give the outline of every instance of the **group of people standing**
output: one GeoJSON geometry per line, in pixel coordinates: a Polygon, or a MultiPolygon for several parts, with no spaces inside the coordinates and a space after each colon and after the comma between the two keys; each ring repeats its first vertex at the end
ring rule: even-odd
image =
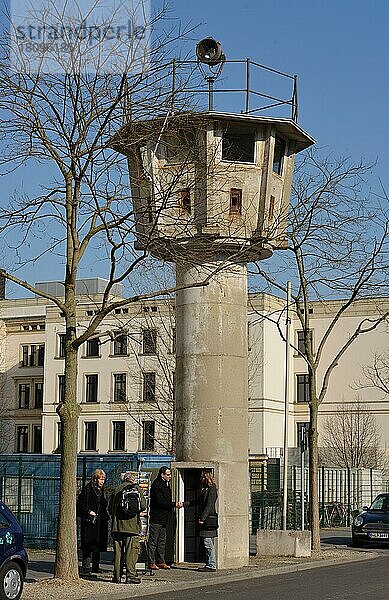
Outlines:
{"type": "MultiPolygon", "coordinates": [[[[90,481],[82,490],[77,501],[77,513],[81,521],[82,572],[87,573],[100,573],[100,553],[107,550],[108,536],[108,526],[110,518],[114,555],[114,568],[112,582],[121,583],[124,570],[126,575],[125,583],[142,583],[136,572],[136,565],[140,552],[141,512],[146,510],[146,500],[137,483],[137,473],[130,471],[121,474],[121,483],[114,490],[108,503],[104,489],[107,474],[101,469],[96,469],[90,481]],[[123,514],[121,497],[124,489],[134,490],[139,500],[139,506],[135,515],[123,514]]],[[[166,541],[166,528],[174,510],[188,506],[187,503],[173,501],[170,484],[172,472],[168,466],[162,466],[150,489],[150,506],[147,543],[148,566],[151,570],[170,569],[165,559],[166,541]]],[[[201,474],[200,489],[197,501],[199,536],[203,539],[206,561],[204,567],[200,567],[198,571],[209,572],[216,571],[216,559],[213,539],[218,535],[214,522],[211,527],[207,525],[209,519],[216,516],[217,487],[211,469],[204,469],[201,474]]]]}

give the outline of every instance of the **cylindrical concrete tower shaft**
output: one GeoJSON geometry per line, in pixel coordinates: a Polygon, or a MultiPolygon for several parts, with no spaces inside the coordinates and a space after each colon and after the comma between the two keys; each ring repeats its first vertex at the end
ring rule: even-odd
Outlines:
{"type": "Polygon", "coordinates": [[[206,464],[212,461],[218,464],[219,508],[220,525],[219,534],[219,567],[226,568],[246,564],[248,557],[248,416],[247,331],[247,275],[245,266],[219,261],[193,265],[177,264],[177,286],[192,286],[204,281],[211,274],[217,272],[204,287],[190,287],[177,293],[176,306],[176,416],[177,429],[176,452],[178,461],[193,461],[206,464]]]}

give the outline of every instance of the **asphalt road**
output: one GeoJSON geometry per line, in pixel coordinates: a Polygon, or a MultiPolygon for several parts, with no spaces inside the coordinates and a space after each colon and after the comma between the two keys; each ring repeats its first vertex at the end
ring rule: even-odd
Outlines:
{"type": "Polygon", "coordinates": [[[389,600],[389,553],[379,555],[379,558],[328,567],[324,567],[300,572],[266,577],[231,583],[175,592],[161,593],[157,595],[148,595],[147,600],[262,600],[389,600]]]}

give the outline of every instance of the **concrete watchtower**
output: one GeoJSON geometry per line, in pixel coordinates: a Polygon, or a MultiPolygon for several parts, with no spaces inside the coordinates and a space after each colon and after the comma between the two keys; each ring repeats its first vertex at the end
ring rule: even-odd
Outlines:
{"type": "MultiPolygon", "coordinates": [[[[292,106],[292,118],[257,116],[249,107],[249,79],[245,91],[245,112],[230,113],[214,110],[215,81],[218,73],[227,63],[218,43],[208,37],[197,46],[197,53],[202,71],[207,64],[213,73],[208,78],[208,110],[203,112],[169,113],[163,117],[126,124],[113,138],[111,146],[128,157],[132,196],[136,217],[137,249],[147,248],[155,257],[175,262],[178,291],[176,297],[176,454],[179,468],[211,466],[215,469],[219,491],[218,509],[220,520],[218,540],[218,563],[220,568],[245,565],[248,560],[248,517],[249,495],[248,467],[247,314],[247,262],[269,258],[274,250],[287,247],[285,235],[295,154],[315,142],[296,122],[297,106],[295,79],[292,99],[283,103],[292,106]]],[[[179,561],[191,555],[181,545],[179,561]]],[[[248,61],[243,61],[248,78],[248,61]]]]}

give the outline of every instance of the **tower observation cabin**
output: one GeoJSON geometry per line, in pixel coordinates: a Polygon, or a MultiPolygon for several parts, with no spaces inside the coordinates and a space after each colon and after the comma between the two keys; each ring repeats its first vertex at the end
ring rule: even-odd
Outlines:
{"type": "Polygon", "coordinates": [[[249,61],[227,61],[218,42],[208,37],[197,45],[197,64],[207,87],[190,89],[193,105],[197,96],[207,97],[209,106],[203,111],[187,111],[188,93],[182,102],[179,97],[189,90],[175,88],[180,69],[195,61],[175,61],[172,68],[173,79],[170,105],[165,114],[147,120],[131,121],[124,125],[111,140],[111,146],[128,157],[132,200],[136,216],[136,248],[146,248],[154,255],[165,260],[175,261],[188,252],[208,255],[220,252],[242,262],[267,258],[276,250],[287,246],[285,235],[295,155],[315,142],[297,123],[297,81],[295,76],[288,75],[249,61]],[[269,70],[272,75],[286,79],[292,83],[291,98],[282,99],[250,90],[250,84],[254,71],[269,70]],[[227,95],[221,95],[222,89],[215,86],[222,69],[225,74],[231,62],[235,67],[244,64],[246,79],[246,89],[229,89],[227,95]],[[234,93],[244,96],[244,109],[239,112],[228,112],[214,105],[219,93],[223,101],[234,93]],[[271,106],[291,109],[291,118],[267,116],[271,106]],[[250,105],[252,96],[257,101],[272,98],[272,105],[255,107],[250,105]]]}

